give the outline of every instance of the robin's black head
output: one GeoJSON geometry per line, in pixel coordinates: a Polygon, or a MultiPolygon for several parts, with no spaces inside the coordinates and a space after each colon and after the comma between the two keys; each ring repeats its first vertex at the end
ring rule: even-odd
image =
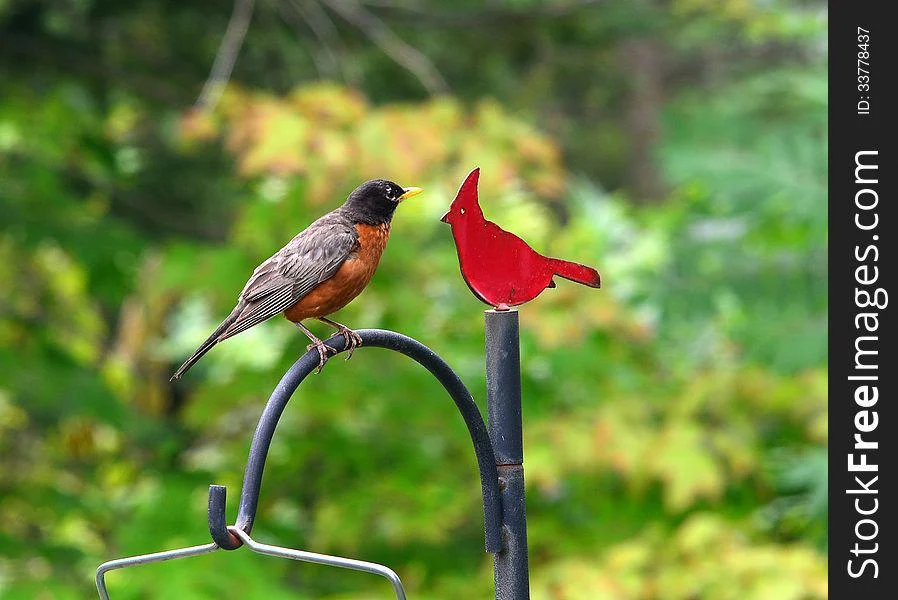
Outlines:
{"type": "Polygon", "coordinates": [[[361,222],[376,225],[390,222],[396,208],[400,202],[422,192],[421,188],[413,187],[404,188],[393,182],[380,179],[367,181],[352,192],[343,206],[346,210],[350,211],[354,219],[361,222]]]}

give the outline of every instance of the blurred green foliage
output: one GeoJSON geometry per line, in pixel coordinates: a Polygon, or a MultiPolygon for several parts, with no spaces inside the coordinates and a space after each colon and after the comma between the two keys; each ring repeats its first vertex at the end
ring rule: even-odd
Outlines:
{"type": "MultiPolygon", "coordinates": [[[[606,286],[598,293],[563,282],[521,310],[525,432],[531,571],[534,598],[796,599],[826,598],[826,144],[825,8],[821,3],[741,0],[449,3],[287,0],[259,4],[229,88],[213,111],[190,110],[228,22],[227,3],[0,0],[0,522],[0,598],[88,598],[97,564],[110,558],[205,542],[206,487],[213,482],[229,485],[234,506],[253,427],[269,391],[307,343],[288,323],[274,319],[216,348],[179,384],[167,383],[172,370],[226,314],[252,268],[366,178],[387,177],[428,191],[400,208],[385,257],[371,287],[337,318],[355,327],[389,327],[422,340],[454,366],[482,404],[484,396],[482,307],[460,279],[449,230],[437,220],[467,170],[478,164],[485,213],[545,252],[599,266],[606,286]],[[429,58],[449,92],[428,96],[423,80],[339,7],[356,6],[429,58]]],[[[282,419],[268,463],[255,536],[262,541],[384,562],[400,573],[412,598],[486,598],[492,595],[492,564],[483,547],[476,469],[462,422],[437,384],[420,367],[383,351],[362,348],[348,364],[337,359],[303,385],[282,419]]],[[[109,575],[114,598],[382,598],[390,592],[378,578],[257,557],[239,550],[109,575]]]]}

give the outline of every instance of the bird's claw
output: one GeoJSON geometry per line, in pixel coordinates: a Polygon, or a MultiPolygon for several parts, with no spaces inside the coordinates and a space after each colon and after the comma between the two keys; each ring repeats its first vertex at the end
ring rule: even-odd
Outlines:
{"type": "Polygon", "coordinates": [[[347,354],[346,360],[350,359],[355,349],[362,345],[363,341],[360,335],[354,331],[346,327],[342,327],[338,329],[338,333],[344,337],[347,354]]]}
{"type": "Polygon", "coordinates": [[[329,359],[331,354],[336,354],[337,352],[333,347],[328,346],[319,340],[317,340],[307,346],[307,350],[316,349],[319,355],[319,362],[315,372],[320,373],[323,367],[329,359]]]}

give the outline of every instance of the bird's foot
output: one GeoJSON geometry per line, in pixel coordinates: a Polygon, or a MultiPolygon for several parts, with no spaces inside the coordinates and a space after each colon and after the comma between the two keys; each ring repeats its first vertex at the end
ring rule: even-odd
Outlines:
{"type": "Polygon", "coordinates": [[[347,351],[346,361],[350,359],[356,347],[362,346],[363,341],[360,335],[346,326],[325,317],[318,317],[318,320],[335,328],[339,334],[343,336],[345,343],[345,348],[347,351]]]}
{"type": "Polygon", "coordinates": [[[331,355],[335,355],[337,352],[333,347],[328,346],[321,341],[316,339],[315,341],[307,346],[308,351],[316,349],[319,355],[319,363],[315,371],[316,373],[320,373],[323,367],[329,359],[331,355]]]}
{"type": "Polygon", "coordinates": [[[363,344],[363,340],[359,334],[345,326],[338,327],[338,333],[344,337],[347,354],[346,360],[350,359],[355,349],[363,344]]]}

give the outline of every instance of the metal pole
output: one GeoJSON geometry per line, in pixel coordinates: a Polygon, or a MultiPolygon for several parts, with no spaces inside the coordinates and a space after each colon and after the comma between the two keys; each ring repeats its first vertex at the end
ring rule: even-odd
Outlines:
{"type": "Polygon", "coordinates": [[[487,310],[485,314],[488,426],[496,457],[502,495],[503,515],[503,549],[494,555],[494,574],[497,600],[525,600],[530,599],[523,457],[520,358],[518,312],[513,310],[487,310]]]}
{"type": "MultiPolygon", "coordinates": [[[[428,370],[443,386],[454,402],[466,424],[473,444],[481,479],[481,490],[483,499],[486,551],[492,553],[498,552],[502,546],[502,502],[494,450],[480,411],[468,390],[455,372],[434,352],[416,340],[395,332],[373,329],[362,329],[356,331],[362,338],[364,347],[377,347],[392,350],[413,359],[428,370]]],[[[255,431],[245,471],[236,526],[247,534],[251,533],[258,505],[264,468],[270,446],[281,415],[297,387],[318,366],[318,354],[313,349],[300,358],[283,377],[269,399],[255,431]]],[[[211,536],[219,547],[226,550],[233,550],[241,546],[241,541],[227,526],[225,486],[211,485],[209,492],[208,519],[211,536]]],[[[335,334],[325,342],[340,353],[345,350],[345,340],[341,334],[335,334]]]]}

